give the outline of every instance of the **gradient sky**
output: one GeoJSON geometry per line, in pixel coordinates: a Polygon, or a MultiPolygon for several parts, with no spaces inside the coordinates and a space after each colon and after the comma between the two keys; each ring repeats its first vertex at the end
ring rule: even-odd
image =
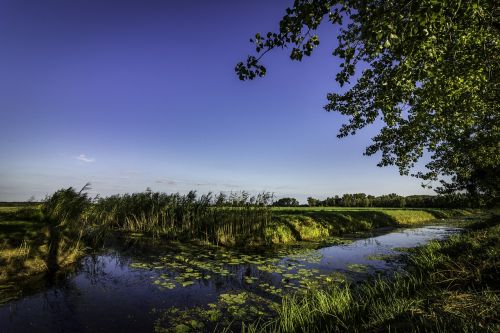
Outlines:
{"type": "Polygon", "coordinates": [[[308,196],[323,197],[336,194],[360,192],[379,194],[395,192],[400,194],[431,193],[421,188],[419,180],[400,176],[396,168],[377,168],[378,157],[361,156],[377,129],[376,125],[342,141],[335,137],[344,117],[323,111],[327,92],[339,90],[334,78],[339,62],[330,53],[336,42],[334,27],[324,26],[320,32],[321,45],[313,56],[300,63],[290,61],[286,52],[274,52],[263,61],[268,67],[268,76],[252,82],[240,82],[234,72],[234,65],[253,51],[248,39],[257,32],[276,30],[278,21],[292,1],[272,1],[62,0],[0,0],[0,201],[25,200],[33,195],[37,200],[62,187],[82,187],[87,181],[92,183],[92,194],[105,195],[143,190],[147,187],[164,192],[209,191],[272,191],[278,196],[294,196],[303,201],[308,196]]]}

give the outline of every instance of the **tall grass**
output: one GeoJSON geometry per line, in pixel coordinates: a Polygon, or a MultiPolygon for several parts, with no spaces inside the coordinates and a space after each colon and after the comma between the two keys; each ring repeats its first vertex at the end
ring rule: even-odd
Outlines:
{"type": "Polygon", "coordinates": [[[0,218],[0,235],[5,236],[0,242],[0,282],[18,280],[29,275],[44,273],[51,282],[61,267],[76,261],[84,252],[84,247],[95,246],[109,232],[118,231],[140,233],[149,233],[163,237],[180,240],[198,240],[218,244],[232,245],[242,241],[246,244],[254,241],[261,242],[264,238],[264,230],[270,220],[270,212],[267,206],[270,196],[264,193],[252,198],[244,192],[231,194],[231,196],[206,194],[198,197],[194,191],[185,195],[160,193],[151,191],[91,199],[86,193],[88,185],[78,191],[73,188],[61,189],[45,199],[41,205],[3,212],[0,218]],[[15,221],[22,217],[29,217],[31,221],[15,221]]]}
{"type": "Polygon", "coordinates": [[[60,226],[66,226],[69,228],[74,228],[78,229],[82,214],[87,210],[91,203],[90,199],[85,191],[88,189],[90,184],[87,184],[78,192],[72,187],[65,189],[58,190],[53,194],[45,199],[41,207],[41,211],[45,220],[52,224],[56,224],[60,226]]]}
{"type": "Polygon", "coordinates": [[[271,213],[268,206],[271,196],[265,192],[251,198],[246,192],[232,193],[228,196],[221,194],[215,196],[211,193],[198,196],[194,190],[184,195],[178,193],[172,194],[148,191],[144,192],[91,199],[85,194],[86,187],[78,192],[72,188],[57,191],[43,202],[42,209],[43,215],[47,221],[56,221],[59,227],[63,225],[73,230],[79,230],[86,235],[100,235],[106,231],[119,231],[139,233],[147,233],[171,239],[186,240],[199,240],[217,244],[235,244],[239,242],[247,242],[266,238],[264,231],[271,218],[271,213]]]}
{"type": "Polygon", "coordinates": [[[352,232],[368,230],[381,226],[405,224],[426,221],[435,217],[428,212],[415,210],[387,210],[319,211],[307,209],[299,210],[271,210],[272,197],[266,192],[252,197],[246,192],[234,192],[229,195],[222,194],[214,195],[210,193],[198,196],[194,190],[184,195],[178,193],[170,194],[148,190],[138,193],[119,195],[92,199],[85,193],[88,188],[88,184],[80,192],[72,188],[59,190],[45,200],[41,206],[41,212],[45,221],[53,221],[48,225],[58,224],[59,229],[78,231],[92,239],[99,239],[108,231],[118,231],[138,233],[146,233],[170,239],[185,240],[199,240],[215,244],[260,243],[287,240],[305,240],[352,232]],[[281,228],[287,235],[280,233],[281,228]]]}

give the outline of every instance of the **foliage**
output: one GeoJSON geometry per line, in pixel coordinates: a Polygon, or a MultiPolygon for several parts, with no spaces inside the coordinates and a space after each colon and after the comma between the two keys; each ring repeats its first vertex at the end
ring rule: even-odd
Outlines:
{"type": "Polygon", "coordinates": [[[353,194],[345,194],[341,196],[328,197],[323,200],[310,197],[307,199],[309,207],[379,207],[386,208],[391,207],[402,208],[406,207],[411,208],[477,208],[490,203],[485,196],[472,196],[462,193],[458,193],[443,195],[421,195],[401,196],[394,193],[379,196],[367,195],[364,193],[355,193],[353,194]]]}
{"type": "Polygon", "coordinates": [[[361,0],[295,0],[279,23],[279,31],[256,35],[252,40],[257,56],[249,56],[245,64],[241,61],[235,68],[240,79],[252,79],[266,74],[266,68],[258,62],[270,49],[291,47],[290,58],[299,61],[311,55],[320,38],[314,32],[326,21],[339,27],[338,43],[332,54],[342,60],[336,81],[347,89],[328,94],[325,110],[338,112],[348,117],[348,122],[340,127],[339,138],[351,135],[380,119],[385,124],[365,151],[366,155],[382,154],[379,166],[396,165],[403,176],[410,174],[430,182],[440,179],[443,186],[436,190],[445,193],[465,190],[472,194],[484,194],[497,199],[500,186],[500,123],[498,110],[499,92],[500,37],[498,15],[498,2],[491,0],[464,1],[458,0],[387,1],[361,0]],[[424,171],[413,171],[416,164],[425,155],[431,157],[424,171]]]}
{"type": "Polygon", "coordinates": [[[287,207],[288,206],[298,206],[300,205],[298,200],[294,198],[286,197],[285,198],[281,198],[273,203],[272,205],[275,206],[287,207]]]}

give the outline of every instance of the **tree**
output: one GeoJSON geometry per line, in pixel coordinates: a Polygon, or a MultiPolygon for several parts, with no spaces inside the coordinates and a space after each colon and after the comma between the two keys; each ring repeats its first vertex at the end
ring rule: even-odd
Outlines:
{"type": "Polygon", "coordinates": [[[318,206],[319,202],[319,200],[315,198],[311,197],[308,197],[307,200],[308,205],[311,207],[313,207],[318,206]]]}
{"type": "Polygon", "coordinates": [[[276,48],[291,48],[290,59],[299,61],[311,55],[320,42],[316,32],[320,24],[327,22],[341,27],[333,54],[343,60],[335,79],[341,87],[347,85],[345,93],[335,92],[328,94],[325,109],[330,112],[338,112],[348,117],[348,121],[342,125],[338,134],[340,138],[350,135],[380,119],[384,124],[365,151],[365,155],[381,154],[380,166],[396,165],[402,175],[411,175],[422,179],[427,187],[438,180],[443,184],[436,189],[443,193],[461,191],[498,197],[500,153],[499,92],[500,35],[497,0],[464,1],[460,0],[379,1],[375,0],[295,0],[293,7],[287,9],[279,24],[279,30],[262,35],[257,33],[251,41],[255,44],[256,55],[248,56],[246,63],[240,62],[235,69],[241,81],[266,75],[266,68],[259,62],[264,54],[276,48]],[[425,155],[431,157],[424,171],[416,171],[415,165],[425,155]]]}
{"type": "Polygon", "coordinates": [[[300,204],[298,200],[294,198],[284,197],[286,198],[282,198],[274,202],[273,205],[274,206],[290,207],[299,206],[300,204]]]}

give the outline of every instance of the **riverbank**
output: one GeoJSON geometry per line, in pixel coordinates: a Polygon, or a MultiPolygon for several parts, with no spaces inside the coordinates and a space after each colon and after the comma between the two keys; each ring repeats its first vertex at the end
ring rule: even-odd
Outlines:
{"type": "MultiPolygon", "coordinates": [[[[254,219],[252,209],[212,208],[231,212],[217,215],[226,215],[224,230],[219,232],[217,245],[230,246],[258,246],[306,241],[319,241],[340,236],[346,233],[364,232],[383,227],[398,227],[422,224],[438,218],[464,216],[471,215],[473,211],[436,209],[432,210],[401,209],[361,208],[299,207],[295,208],[269,208],[267,212],[261,213],[262,207],[257,213],[259,219],[266,218],[267,222],[261,225],[259,230],[239,226],[240,219],[254,219]],[[231,221],[227,217],[240,216],[231,221]]],[[[0,284],[27,278],[34,275],[46,272],[51,264],[61,268],[77,261],[84,253],[85,244],[81,240],[84,225],[88,228],[84,231],[88,233],[93,232],[92,226],[82,222],[82,232],[61,232],[55,237],[48,221],[43,215],[41,205],[28,205],[17,207],[0,207],[0,267],[0,284]],[[57,243],[50,252],[51,245],[57,243]]],[[[156,230],[149,232],[138,232],[134,229],[109,227],[108,232],[118,231],[136,236],[153,235],[162,238],[179,240],[188,242],[195,241],[208,241],[193,234],[188,239],[186,235],[180,235],[176,238],[156,230]]],[[[101,225],[94,226],[97,230],[101,225]]]]}
{"type": "Polygon", "coordinates": [[[58,270],[76,262],[85,254],[85,247],[78,234],[54,233],[51,224],[43,220],[39,206],[28,206],[24,207],[0,207],[0,304],[8,298],[13,283],[20,284],[37,275],[44,275],[51,267],[58,270]]]}
{"type": "Polygon", "coordinates": [[[340,284],[325,288],[310,290],[306,295],[294,296],[285,296],[276,319],[267,323],[247,326],[245,331],[250,332],[376,332],[380,331],[409,332],[431,331],[436,332],[498,332],[500,328],[500,285],[499,281],[500,261],[500,231],[499,216],[496,215],[487,220],[468,225],[466,233],[452,236],[444,242],[433,241],[424,246],[409,250],[406,270],[392,279],[378,279],[355,285],[340,284]]]}
{"type": "Polygon", "coordinates": [[[348,233],[364,232],[383,227],[407,227],[427,223],[432,220],[448,218],[459,218],[481,213],[479,211],[451,209],[410,209],[378,208],[353,208],[331,207],[294,207],[292,208],[272,208],[272,222],[265,228],[265,242],[270,243],[287,243],[297,241],[321,240],[333,236],[341,236],[348,233]]]}

